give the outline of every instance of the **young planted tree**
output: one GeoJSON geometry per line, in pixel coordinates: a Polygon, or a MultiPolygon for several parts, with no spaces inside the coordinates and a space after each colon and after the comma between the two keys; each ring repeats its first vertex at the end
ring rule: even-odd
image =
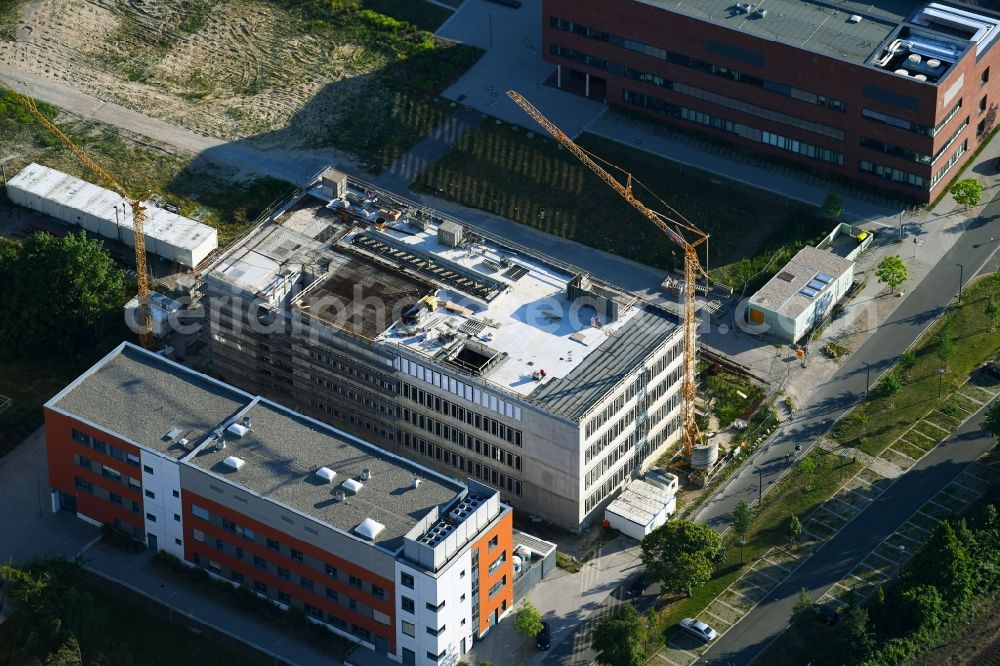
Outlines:
{"type": "Polygon", "coordinates": [[[881,392],[888,399],[890,408],[893,406],[894,398],[902,391],[902,384],[898,376],[893,369],[884,375],[880,383],[881,392]]]}
{"type": "Polygon", "coordinates": [[[956,349],[954,327],[950,319],[945,321],[937,335],[935,342],[935,350],[937,355],[945,364],[945,368],[948,369],[948,364],[956,349]]]}
{"type": "Polygon", "coordinates": [[[843,215],[845,211],[843,203],[843,199],[839,193],[835,191],[830,191],[823,202],[822,209],[823,213],[829,218],[834,220],[838,219],[843,215]]]}
{"type": "Polygon", "coordinates": [[[520,608],[515,615],[514,622],[515,629],[524,636],[533,637],[537,635],[542,629],[542,619],[540,614],[530,601],[525,600],[520,608]]]}
{"type": "Polygon", "coordinates": [[[867,428],[870,422],[870,418],[867,413],[858,408],[852,416],[852,419],[857,426],[861,431],[860,439],[863,443],[867,436],[867,428]]]}
{"type": "Polygon", "coordinates": [[[669,522],[648,534],[641,542],[642,560],[651,579],[661,583],[665,589],[685,592],[689,597],[692,590],[710,580],[715,568],[716,559],[722,547],[721,537],[711,527],[683,520],[669,522]]]}
{"type": "Polygon", "coordinates": [[[968,207],[980,204],[982,193],[982,186],[980,182],[973,178],[968,178],[960,180],[953,184],[950,190],[956,203],[968,207]]]}
{"type": "Polygon", "coordinates": [[[647,621],[638,612],[632,604],[624,604],[617,613],[604,615],[593,629],[592,646],[597,655],[597,661],[608,666],[642,666],[645,660],[645,652],[644,647],[647,635],[647,621]]]}
{"type": "Polygon", "coordinates": [[[794,624],[801,625],[812,617],[812,602],[807,588],[801,588],[798,598],[793,608],[792,620],[794,624]]]}
{"type": "Polygon", "coordinates": [[[732,520],[733,529],[739,537],[740,553],[740,563],[743,564],[743,549],[746,539],[752,528],[755,516],[753,510],[745,500],[741,500],[737,506],[733,513],[732,520]]]}
{"type": "Polygon", "coordinates": [[[807,492],[812,490],[812,484],[817,468],[817,464],[814,457],[810,455],[803,458],[799,463],[799,468],[803,474],[806,482],[805,489],[807,492]]]}
{"type": "Polygon", "coordinates": [[[996,331],[997,320],[1000,318],[1000,305],[998,305],[994,292],[989,293],[985,309],[985,313],[990,323],[989,331],[992,333],[996,331]]]}
{"type": "Polygon", "coordinates": [[[794,514],[790,516],[786,529],[786,533],[791,543],[796,543],[802,534],[802,526],[800,520],[797,515],[794,514]]]}
{"type": "Polygon", "coordinates": [[[908,279],[908,275],[907,266],[900,256],[896,255],[891,255],[883,258],[879,263],[876,269],[876,277],[879,282],[888,285],[894,294],[896,289],[908,279]]]}

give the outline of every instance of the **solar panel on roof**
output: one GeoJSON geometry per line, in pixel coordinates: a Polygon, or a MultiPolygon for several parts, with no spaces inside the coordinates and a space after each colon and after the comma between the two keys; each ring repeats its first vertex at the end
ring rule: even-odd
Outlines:
{"type": "Polygon", "coordinates": [[[818,292],[808,287],[805,287],[801,289],[800,288],[799,293],[809,298],[813,298],[818,292]]]}
{"type": "Polygon", "coordinates": [[[816,280],[813,280],[808,283],[808,288],[814,289],[820,291],[824,288],[824,284],[816,280]]]}
{"type": "Polygon", "coordinates": [[[818,273],[814,279],[825,284],[830,282],[834,279],[831,276],[823,273],[818,273]]]}

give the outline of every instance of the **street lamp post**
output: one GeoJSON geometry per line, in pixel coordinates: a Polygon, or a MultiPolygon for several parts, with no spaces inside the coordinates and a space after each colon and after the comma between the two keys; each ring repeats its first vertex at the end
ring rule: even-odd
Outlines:
{"type": "Polygon", "coordinates": [[[866,366],[866,382],[865,401],[867,402],[869,398],[870,386],[870,371],[871,363],[862,361],[866,366]]]}
{"type": "Polygon", "coordinates": [[[906,549],[905,545],[899,545],[898,548],[899,554],[900,554],[898,562],[898,577],[901,577],[902,573],[901,568],[902,570],[902,565],[905,554],[906,549]]]}
{"type": "Polygon", "coordinates": [[[899,231],[898,242],[903,242],[903,220],[904,210],[901,210],[899,214],[899,231]]]}
{"type": "Polygon", "coordinates": [[[939,368],[938,371],[939,378],[938,391],[938,397],[941,397],[943,377],[947,370],[944,368],[939,368]]]}
{"type": "Polygon", "coordinates": [[[964,280],[964,268],[963,264],[957,263],[956,264],[960,269],[960,274],[958,294],[958,301],[961,302],[964,280]]]}
{"type": "Polygon", "coordinates": [[[763,472],[762,468],[758,467],[755,469],[759,476],[759,488],[758,505],[760,506],[762,503],[762,478],[763,472]]]}

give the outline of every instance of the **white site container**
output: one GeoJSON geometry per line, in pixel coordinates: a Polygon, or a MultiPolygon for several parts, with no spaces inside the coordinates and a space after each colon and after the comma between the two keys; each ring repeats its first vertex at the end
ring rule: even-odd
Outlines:
{"type": "MultiPolygon", "coordinates": [[[[93,234],[120,241],[134,247],[132,210],[121,196],[114,192],[42,165],[32,163],[7,182],[7,195],[13,203],[35,210],[68,223],[78,225],[93,234]]],[[[144,202],[147,219],[144,228],[146,251],[191,268],[195,267],[218,247],[217,231],[213,228],[144,202]]]]}

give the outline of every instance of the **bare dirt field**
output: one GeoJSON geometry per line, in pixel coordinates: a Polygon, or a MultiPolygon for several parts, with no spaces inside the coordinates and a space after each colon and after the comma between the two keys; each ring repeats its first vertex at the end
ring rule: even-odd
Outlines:
{"type": "Polygon", "coordinates": [[[15,41],[0,41],[0,62],[62,82],[84,92],[198,132],[229,140],[250,140],[260,148],[279,146],[286,149],[332,145],[354,151],[378,171],[443,118],[446,111],[431,102],[439,82],[443,86],[449,74],[460,75],[465,59],[476,57],[466,49],[432,40],[429,35],[355,7],[319,20],[296,3],[266,0],[36,0],[22,5],[15,41]],[[387,120],[407,116],[412,132],[394,133],[389,142],[358,141],[350,132],[376,131],[387,120]],[[400,85],[400,70],[412,67],[416,56],[444,67],[423,68],[412,88],[430,96],[416,103],[400,85]],[[370,124],[356,122],[359,114],[370,124]]]}

